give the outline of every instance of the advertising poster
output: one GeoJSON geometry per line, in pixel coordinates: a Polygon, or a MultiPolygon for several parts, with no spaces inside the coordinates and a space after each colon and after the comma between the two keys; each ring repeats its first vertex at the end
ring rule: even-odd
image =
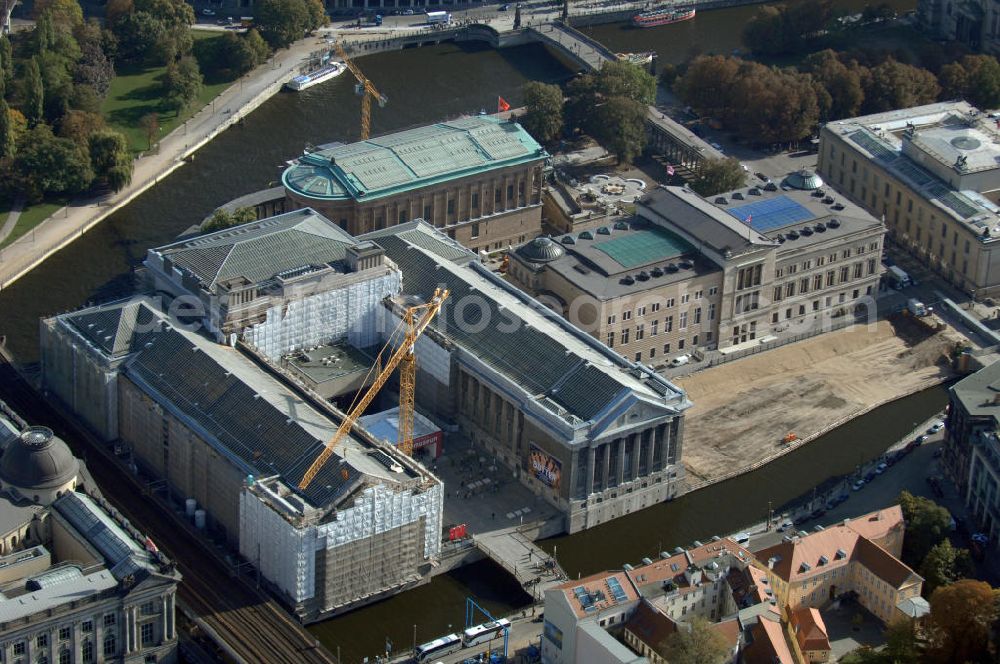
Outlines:
{"type": "Polygon", "coordinates": [[[559,491],[561,479],[561,462],[549,454],[531,443],[529,454],[529,460],[530,472],[539,480],[548,486],[559,491]]]}

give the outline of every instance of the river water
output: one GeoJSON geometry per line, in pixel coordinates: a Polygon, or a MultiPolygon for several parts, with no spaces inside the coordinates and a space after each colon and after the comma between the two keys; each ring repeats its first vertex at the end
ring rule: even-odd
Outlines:
{"type": "MultiPolygon", "coordinates": [[[[353,95],[353,81],[346,75],[300,94],[280,94],[197,153],[195,159],[0,294],[0,333],[21,362],[36,361],[38,318],[126,295],[134,289],[133,271],[140,263],[147,247],[163,244],[228,200],[272,184],[279,176],[285,160],[296,156],[307,143],[356,140],[360,101],[353,95]]],[[[556,549],[560,563],[573,576],[619,565],[763,520],[770,500],[775,509],[873,457],[946,403],[945,388],[933,388],[882,407],[755,472],[648,509],[576,535],[548,540],[543,546],[556,549]]],[[[497,51],[472,45],[445,45],[370,56],[361,60],[361,67],[389,98],[388,106],[372,110],[374,135],[494,106],[498,94],[516,106],[521,102],[520,88],[526,80],[562,81],[571,73],[549,50],[537,45],[497,51]]],[[[399,650],[411,646],[415,624],[418,643],[463,626],[466,597],[472,595],[491,612],[505,613],[525,605],[528,599],[506,573],[485,561],[435,579],[431,584],[309,628],[323,643],[350,663],[382,651],[387,636],[399,650]]],[[[657,50],[661,62],[680,62],[697,46],[700,52],[728,53],[739,46],[739,31],[757,9],[742,7],[700,14],[693,22],[642,31],[619,25],[592,27],[587,31],[616,51],[657,50]]],[[[837,6],[858,11],[864,0],[838,0],[837,6]]],[[[913,0],[892,2],[898,9],[912,9],[913,0]]]]}

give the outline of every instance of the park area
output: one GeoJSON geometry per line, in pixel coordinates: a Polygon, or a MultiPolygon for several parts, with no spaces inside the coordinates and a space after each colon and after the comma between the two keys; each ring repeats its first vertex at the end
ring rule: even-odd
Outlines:
{"type": "MultiPolygon", "coordinates": [[[[206,74],[200,92],[193,102],[179,112],[169,104],[163,89],[163,79],[166,73],[166,66],[121,68],[117,71],[101,110],[108,124],[126,136],[135,154],[151,148],[147,131],[142,125],[144,116],[156,113],[158,128],[153,143],[169,133],[203,108],[231,84],[232,80],[206,74]]],[[[222,39],[223,34],[217,31],[191,30],[197,47],[202,42],[222,39]]],[[[203,71],[211,71],[207,63],[200,63],[203,71]]]]}
{"type": "Polygon", "coordinates": [[[937,384],[952,376],[946,355],[961,337],[949,328],[933,334],[908,319],[881,320],[871,326],[857,325],[711,368],[676,380],[687,392],[694,405],[686,414],[683,453],[683,461],[692,480],[715,480],[738,468],[743,468],[778,452],[783,437],[791,431],[803,440],[824,431],[832,425],[878,405],[937,384]]]}

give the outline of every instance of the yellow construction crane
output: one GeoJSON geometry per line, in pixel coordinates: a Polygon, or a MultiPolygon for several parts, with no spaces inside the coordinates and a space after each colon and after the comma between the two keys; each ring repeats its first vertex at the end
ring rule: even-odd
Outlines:
{"type": "MultiPolygon", "coordinates": [[[[429,302],[406,308],[401,326],[406,331],[399,347],[395,350],[363,396],[353,406],[333,436],[326,444],[323,450],[305,473],[299,485],[299,490],[305,490],[332,454],[342,439],[378,393],[396,367],[400,365],[400,399],[398,445],[407,456],[412,456],[412,436],[416,364],[414,354],[415,342],[438,312],[449,294],[448,290],[437,289],[429,302]]],[[[379,354],[379,358],[391,347],[391,339],[379,354]]]]}
{"type": "Polygon", "coordinates": [[[371,103],[373,98],[377,101],[380,107],[384,107],[388,99],[378,91],[372,83],[348,57],[339,41],[333,44],[337,53],[341,58],[346,66],[356,78],[357,82],[355,90],[362,98],[361,121],[361,140],[369,139],[371,126],[371,103]]]}

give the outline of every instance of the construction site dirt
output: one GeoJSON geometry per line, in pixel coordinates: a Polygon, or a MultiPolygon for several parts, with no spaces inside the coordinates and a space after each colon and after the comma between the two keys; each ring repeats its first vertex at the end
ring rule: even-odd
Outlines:
{"type": "Polygon", "coordinates": [[[879,405],[945,381],[953,375],[947,354],[962,337],[950,327],[935,333],[904,316],[867,325],[857,325],[721,365],[675,380],[686,390],[694,405],[686,415],[683,457],[691,485],[719,480],[769,459],[879,405]]]}

